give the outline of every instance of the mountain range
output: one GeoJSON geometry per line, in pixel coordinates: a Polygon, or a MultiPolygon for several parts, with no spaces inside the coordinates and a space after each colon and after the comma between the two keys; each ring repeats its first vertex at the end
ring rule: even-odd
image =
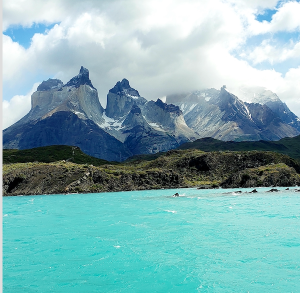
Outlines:
{"type": "MultiPolygon", "coordinates": [[[[300,119],[290,111],[286,105],[273,93],[268,91],[262,91],[251,101],[245,102],[227,91],[225,85],[219,90],[211,89],[167,96],[164,103],[160,98],[156,101],[149,101],[140,95],[138,91],[131,87],[127,78],[120,81],[108,92],[106,110],[100,103],[97,90],[93,85],[89,77],[89,71],[81,66],[79,73],[64,85],[60,79],[49,79],[41,83],[31,97],[31,109],[29,113],[17,122],[3,131],[3,149],[28,149],[42,146],[57,145],[71,145],[80,147],[83,152],[94,157],[112,161],[123,161],[129,157],[135,155],[162,152],[179,147],[182,143],[191,142],[204,137],[211,137],[226,141],[235,141],[278,140],[285,137],[293,137],[300,134],[300,119]]],[[[244,94],[249,99],[254,96],[251,90],[244,90],[244,94]]]]}

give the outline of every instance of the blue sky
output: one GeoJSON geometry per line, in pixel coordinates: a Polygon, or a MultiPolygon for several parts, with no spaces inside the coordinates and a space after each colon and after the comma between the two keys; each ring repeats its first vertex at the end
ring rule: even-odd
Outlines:
{"type": "Polygon", "coordinates": [[[162,2],[157,0],[142,1],[134,0],[123,1],[119,0],[90,0],[86,1],[72,0],[28,0],[25,7],[20,0],[3,0],[3,91],[4,125],[8,126],[30,110],[30,96],[39,82],[51,78],[60,78],[64,83],[77,74],[81,65],[88,68],[93,84],[98,90],[100,101],[105,108],[107,91],[119,80],[126,78],[146,99],[156,99],[172,93],[194,90],[209,87],[220,88],[224,83],[233,93],[241,85],[265,87],[277,93],[282,100],[300,117],[300,108],[299,100],[300,92],[300,5],[299,1],[253,0],[229,0],[191,1],[175,0],[162,2]]]}
{"type": "Polygon", "coordinates": [[[55,23],[50,25],[39,23],[41,24],[37,24],[35,23],[30,27],[25,27],[21,25],[13,25],[6,29],[3,33],[5,35],[9,36],[13,41],[18,43],[26,49],[28,49],[29,48],[31,44],[32,38],[35,34],[46,34],[54,27],[55,23]]]}
{"type": "Polygon", "coordinates": [[[264,10],[260,13],[256,15],[256,20],[258,20],[260,22],[265,21],[263,20],[270,22],[272,19],[272,17],[276,12],[278,10],[274,9],[266,9],[264,10]]]}

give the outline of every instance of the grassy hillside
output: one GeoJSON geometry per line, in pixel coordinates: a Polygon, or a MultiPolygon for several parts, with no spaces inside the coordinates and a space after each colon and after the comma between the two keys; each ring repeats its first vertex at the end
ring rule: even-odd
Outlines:
{"type": "Polygon", "coordinates": [[[250,151],[254,150],[263,151],[271,151],[280,153],[285,154],[291,157],[300,161],[300,135],[292,138],[285,138],[278,141],[249,141],[237,142],[229,141],[227,142],[218,140],[211,138],[205,138],[199,139],[193,142],[186,143],[180,146],[179,149],[197,149],[208,152],[211,151],[226,151],[224,150],[233,151],[250,151]]]}
{"type": "Polygon", "coordinates": [[[109,163],[110,164],[114,164],[114,162],[108,162],[108,161],[92,157],[85,154],[77,147],[68,146],[60,145],[56,145],[52,146],[40,147],[31,149],[23,150],[19,150],[13,149],[9,150],[3,149],[3,164],[16,163],[41,162],[48,163],[65,160],[79,164],[91,164],[97,166],[109,163]]]}

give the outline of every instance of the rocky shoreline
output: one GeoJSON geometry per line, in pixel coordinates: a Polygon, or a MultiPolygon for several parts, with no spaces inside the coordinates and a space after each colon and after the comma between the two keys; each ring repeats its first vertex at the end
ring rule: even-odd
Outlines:
{"type": "Polygon", "coordinates": [[[300,163],[286,156],[275,153],[255,151],[247,152],[213,152],[207,153],[196,150],[181,151],[173,150],[152,161],[143,161],[112,165],[95,166],[86,164],[77,164],[70,162],[62,161],[51,163],[27,163],[5,164],[3,168],[3,196],[48,194],[81,193],[92,193],[118,191],[143,190],[170,188],[196,187],[201,188],[232,188],[290,186],[300,185],[300,163]]]}

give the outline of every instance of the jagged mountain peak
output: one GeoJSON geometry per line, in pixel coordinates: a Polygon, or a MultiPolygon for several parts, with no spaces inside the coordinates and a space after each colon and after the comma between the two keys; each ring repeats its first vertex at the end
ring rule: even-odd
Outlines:
{"type": "Polygon", "coordinates": [[[89,70],[86,68],[82,66],[81,66],[79,74],[85,75],[89,76],[89,70]]]}
{"type": "Polygon", "coordinates": [[[50,79],[50,77],[47,81],[43,81],[37,88],[37,91],[46,91],[54,89],[58,89],[62,87],[63,86],[63,82],[61,80],[57,79],[50,79]]]}
{"type": "Polygon", "coordinates": [[[266,88],[257,86],[256,87],[252,86],[253,87],[247,86],[241,86],[237,91],[237,93],[242,100],[251,103],[255,103],[268,106],[283,122],[288,124],[300,131],[300,120],[288,107],[285,103],[281,101],[277,94],[266,88]]]}
{"type": "Polygon", "coordinates": [[[79,74],[72,78],[65,86],[69,86],[69,87],[73,86],[76,88],[80,87],[80,85],[88,85],[94,89],[95,89],[89,77],[89,70],[81,66],[79,73],[79,74]]]}
{"type": "Polygon", "coordinates": [[[263,87],[255,86],[242,86],[237,89],[237,94],[240,98],[241,99],[246,102],[253,103],[265,104],[269,102],[281,102],[280,98],[275,93],[268,89],[263,87]]]}
{"type": "Polygon", "coordinates": [[[138,98],[139,96],[140,98],[139,92],[131,87],[128,80],[124,78],[122,81],[118,81],[115,86],[111,89],[110,88],[109,92],[119,95],[125,95],[138,98]]]}
{"type": "Polygon", "coordinates": [[[140,96],[138,91],[131,87],[128,80],[124,78],[122,81],[118,81],[113,88],[109,90],[107,97],[107,102],[106,113],[107,117],[115,119],[120,119],[126,115],[130,112],[133,105],[136,104],[140,106],[144,105],[147,101],[146,99],[140,96]]]}
{"type": "Polygon", "coordinates": [[[121,87],[125,89],[126,89],[130,88],[129,81],[128,80],[124,78],[120,83],[121,87]]]}

